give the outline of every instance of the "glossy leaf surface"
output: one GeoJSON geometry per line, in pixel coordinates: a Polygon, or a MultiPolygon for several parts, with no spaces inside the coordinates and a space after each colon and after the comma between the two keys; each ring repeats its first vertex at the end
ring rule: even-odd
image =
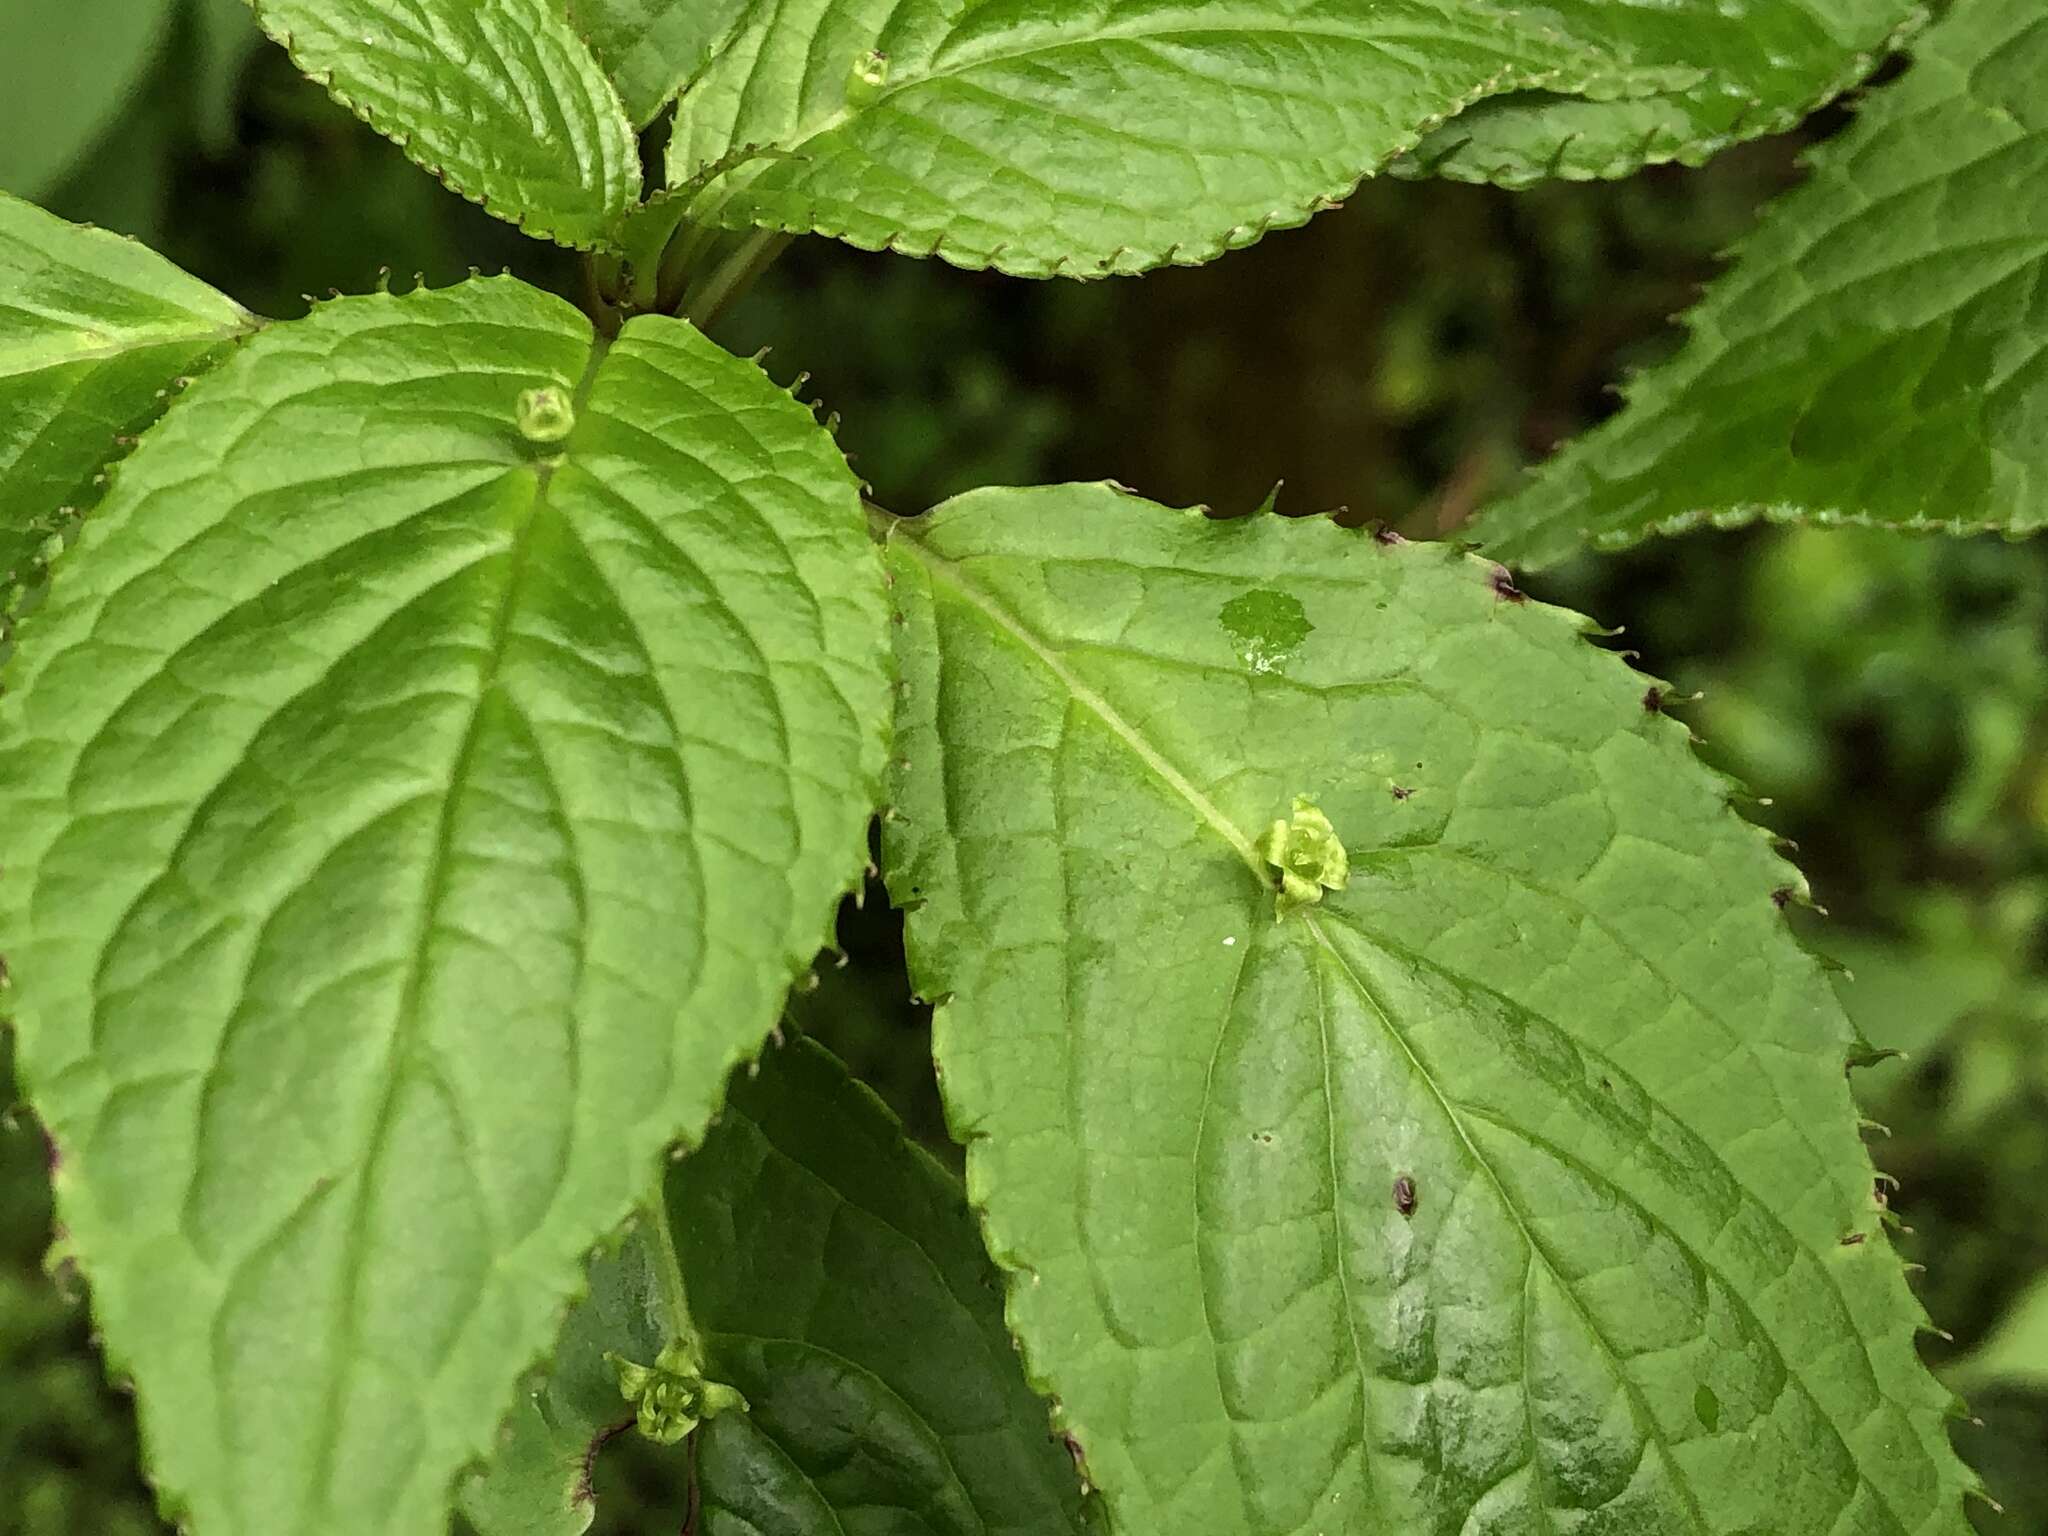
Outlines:
{"type": "Polygon", "coordinates": [[[707,1123],[732,1062],[755,1049],[863,862],[888,703],[880,583],[850,474],[804,408],[679,321],[640,319],[604,352],[575,309],[507,279],[339,301],[254,339],[194,388],[127,462],[24,634],[0,717],[1,926],[14,976],[23,1080],[63,1156],[56,1195],[117,1371],[134,1373],[152,1475],[206,1536],[368,1536],[441,1530],[454,1474],[488,1449],[519,1369],[544,1353],[589,1248],[642,1194],[660,1146],[707,1123]]]}
{"type": "MultiPolygon", "coordinates": [[[[760,0],[747,6],[709,65],[689,68],[668,165],[676,185],[749,151],[704,194],[707,214],[726,224],[813,232],[1028,275],[1095,275],[1207,260],[1329,206],[1444,120],[1487,98],[1556,101],[1657,100],[1667,108],[1648,132],[1631,117],[1586,158],[1608,173],[1707,149],[1790,118],[1862,70],[1913,8],[1907,0],[1761,0],[1738,9],[1707,0],[1652,6],[1571,0],[1534,9],[1431,0],[1359,6],[1354,0],[993,0],[963,5],[944,0],[760,0]]],[[[1431,163],[1478,158],[1467,174],[1504,175],[1552,154],[1544,130],[1515,130],[1504,143],[1431,149],[1431,163]]],[[[1564,127],[1568,145],[1585,138],[1584,127],[1564,127]]]]}
{"type": "Polygon", "coordinates": [[[1920,1313],[1886,1240],[1843,1069],[1855,1039],[1818,965],[1790,939],[1777,904],[1798,879],[1728,807],[1676,722],[1645,704],[1644,679],[1586,643],[1582,621],[1524,600],[1499,570],[1438,547],[1385,544],[1323,521],[1208,521],[1094,486],[973,493],[890,532],[904,682],[886,860],[892,895],[907,907],[913,979],[932,998],[943,1085],[1034,1383],[1058,1398],[1118,1529],[1212,1536],[1379,1536],[1386,1531],[1964,1533],[1964,1474],[1945,1437],[1946,1399],[1914,1354],[1920,1313]],[[1319,857],[1320,891],[1282,917],[1266,828],[1310,803],[1330,822],[1347,858],[1319,857]]]}
{"type": "Polygon", "coordinates": [[[2033,0],[1963,0],[1925,37],[1906,76],[1872,96],[1843,135],[1814,154],[1811,181],[1776,204],[1688,322],[1691,337],[1676,357],[1633,382],[1624,412],[1543,466],[1528,487],[1479,517],[1473,531],[1499,557],[1535,566],[1588,546],[1614,547],[1708,522],[1723,525],[1762,517],[1926,529],[2031,531],[2048,525],[2048,196],[2048,17],[2033,0]]]}
{"type": "Polygon", "coordinates": [[[616,94],[559,0],[255,0],[258,19],[304,72],[452,189],[535,235],[579,248],[606,247],[640,196],[641,178],[637,141],[616,94]]]}

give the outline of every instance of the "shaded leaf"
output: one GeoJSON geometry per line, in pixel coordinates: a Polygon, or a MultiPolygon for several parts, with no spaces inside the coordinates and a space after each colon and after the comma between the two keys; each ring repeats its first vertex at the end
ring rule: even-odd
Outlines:
{"type": "Polygon", "coordinates": [[[6,89],[0,92],[0,191],[31,197],[47,192],[72,171],[128,104],[162,47],[173,8],[163,0],[12,0],[0,10],[0,61],[5,61],[6,89]]]}
{"type": "Polygon", "coordinates": [[[720,1126],[669,1178],[669,1202],[692,1317],[704,1335],[710,1375],[744,1392],[751,1411],[717,1418],[702,1431],[698,1462],[704,1536],[813,1536],[820,1531],[905,1529],[946,1536],[1042,1536],[1085,1529],[1074,1463],[1024,1377],[1003,1321],[999,1284],[956,1180],[906,1139],[896,1119],[824,1049],[798,1040],[764,1058],[758,1079],[736,1081],[720,1126]]]}
{"type": "Polygon", "coordinates": [[[536,1387],[485,1481],[492,1502],[464,1501],[482,1536],[578,1536],[592,1518],[583,1469],[592,1444],[622,1422],[620,1390],[607,1354],[648,1361],[679,1336],[700,1347],[705,1378],[740,1388],[748,1410],[722,1413],[699,1430],[695,1455],[701,1536],[815,1536],[819,1531],[914,1530],[933,1536],[1040,1536],[1086,1529],[1074,1462],[1024,1378],[1003,1322],[999,1286],[957,1181],[912,1143],[882,1104],[822,1048],[800,1039],[765,1054],[756,1071],[736,1080],[717,1126],[668,1176],[669,1219],[681,1269],[665,1287],[644,1227],[617,1256],[594,1261],[591,1297],[572,1314],[554,1358],[553,1379],[536,1387]]]}
{"type": "Polygon", "coordinates": [[[622,1396],[617,1371],[605,1357],[614,1354],[636,1361],[654,1360],[668,1341],[675,1315],[659,1268],[664,1261],[638,1226],[615,1247],[602,1250],[590,1262],[587,1293],[570,1311],[547,1364],[522,1390],[488,1467],[464,1483],[458,1507],[481,1536],[580,1536],[592,1526],[596,1507],[591,1478],[595,1458],[606,1441],[633,1428],[634,1413],[622,1396]]]}
{"type": "Polygon", "coordinates": [[[1472,532],[1500,557],[1535,567],[1589,546],[1611,548],[1705,523],[1725,525],[1762,517],[1953,531],[1998,528],[2020,533],[2048,525],[2048,201],[2036,192],[2048,178],[2048,20],[2034,0],[1959,0],[1949,18],[1927,34],[1906,77],[1870,98],[1849,130],[1814,154],[1811,182],[1779,201],[1688,321],[1691,337],[1675,358],[1633,381],[1625,411],[1545,464],[1526,488],[1478,517],[1472,532]]]}
{"type": "Polygon", "coordinates": [[[1986,1339],[1949,1368],[1949,1377],[1965,1390],[1975,1392],[1999,1385],[2048,1392],[2048,1275],[2040,1275],[2022,1291],[1986,1339]]]}

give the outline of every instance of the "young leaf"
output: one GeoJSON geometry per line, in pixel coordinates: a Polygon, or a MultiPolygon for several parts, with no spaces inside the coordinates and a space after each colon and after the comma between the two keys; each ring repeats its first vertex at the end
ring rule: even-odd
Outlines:
{"type": "Polygon", "coordinates": [[[591,1299],[573,1312],[554,1360],[554,1379],[534,1393],[510,1444],[463,1503],[482,1536],[577,1536],[591,1521],[586,1462],[591,1447],[629,1418],[607,1355],[646,1362],[679,1335],[700,1346],[702,1375],[739,1390],[748,1408],[713,1416],[699,1432],[696,1459],[703,1536],[813,1536],[825,1530],[898,1528],[965,1536],[1086,1530],[1076,1467],[1023,1376],[1002,1319],[999,1288],[957,1181],[907,1140],[895,1119],[822,1048],[800,1039],[763,1056],[757,1075],[736,1079],[719,1124],[668,1177],[668,1207],[680,1272],[667,1296],[641,1236],[594,1266],[591,1299]],[[540,1470],[554,1497],[514,1493],[540,1470]]]}
{"type": "Polygon", "coordinates": [[[1909,0],[1762,0],[1736,10],[1708,0],[1649,6],[1582,0],[1524,9],[1424,0],[1396,7],[1258,0],[1167,6],[1144,0],[958,6],[935,0],[781,0],[750,4],[707,67],[671,59],[671,75],[691,70],[670,147],[669,180],[681,185],[744,148],[768,150],[719,176],[703,197],[704,215],[728,226],[805,231],[1027,275],[1096,275],[1206,260],[1331,205],[1446,118],[1488,97],[1543,91],[1546,100],[1670,99],[1671,123],[1608,155],[1630,166],[1724,143],[1802,109],[1882,44],[1913,7],[1909,0]]]}
{"type": "Polygon", "coordinates": [[[162,46],[173,7],[161,0],[12,0],[0,9],[0,60],[6,61],[7,89],[0,92],[0,190],[24,196],[42,195],[72,170],[119,116],[162,46]]]}
{"type": "Polygon", "coordinates": [[[342,300],[258,336],[189,392],[129,460],[23,636],[14,691],[0,702],[0,923],[16,985],[24,1080],[63,1157],[56,1193],[116,1370],[134,1373],[154,1480],[206,1536],[376,1536],[438,1529],[456,1470],[486,1451],[519,1367],[543,1353],[591,1243],[625,1217],[661,1144],[705,1125],[733,1060],[754,1050],[863,864],[888,699],[880,581],[851,476],[805,409],[677,320],[637,319],[606,352],[572,307],[500,279],[434,292],[342,300]]]}
{"type": "Polygon", "coordinates": [[[457,192],[535,235],[577,248],[605,248],[639,197],[641,180],[637,141],[613,88],[564,13],[564,0],[254,0],[259,22],[290,54],[301,70],[326,85],[331,94],[457,192]]]}
{"type": "Polygon", "coordinates": [[[1849,130],[1815,154],[1811,181],[1776,204],[1689,322],[1692,337],[1676,357],[1632,383],[1625,411],[1545,465],[1525,489],[1480,516],[1473,530],[1497,555],[1530,566],[1552,562],[1588,545],[1615,547],[1710,521],[1720,526],[1761,517],[1960,531],[1994,527],[2019,532],[2048,526],[2048,225],[2048,111],[2048,17],[2034,0],[1964,0],[1925,38],[1906,77],[1872,97],[1849,130]]]}
{"type": "Polygon", "coordinates": [[[976,493],[890,531],[904,685],[886,858],[921,990],[933,997],[943,1085],[1034,1382],[1057,1395],[1119,1529],[1219,1536],[1410,1531],[1963,1532],[1966,1479],[1943,1429],[1949,1402],[1914,1354],[1921,1312],[1886,1241],[1842,1066],[1854,1038],[1819,967],[1789,936],[1773,896],[1796,880],[1692,756],[1683,727],[1643,704],[1643,679],[1585,642],[1582,620],[1526,601],[1497,567],[1316,522],[1205,520],[1092,486],[976,493]],[[1288,903],[1282,881],[1307,803],[1343,845],[1312,849],[1317,891],[1288,903]]]}
{"type": "Polygon", "coordinates": [[[0,194],[0,614],[5,614],[13,581],[27,578],[44,544],[57,532],[61,514],[96,500],[95,478],[116,452],[116,437],[138,432],[159,414],[177,378],[202,371],[260,322],[238,305],[131,240],[67,223],[29,204],[0,194]]]}

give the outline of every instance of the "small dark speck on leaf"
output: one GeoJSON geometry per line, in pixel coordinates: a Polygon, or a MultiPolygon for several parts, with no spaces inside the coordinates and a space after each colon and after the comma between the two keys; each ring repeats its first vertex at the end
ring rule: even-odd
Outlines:
{"type": "Polygon", "coordinates": [[[1412,1216],[1417,1207],[1418,1199],[1416,1188],[1413,1179],[1404,1173],[1395,1179],[1393,1186],[1393,1195],[1396,1208],[1403,1217],[1412,1216]]]}
{"type": "Polygon", "coordinates": [[[1720,1403],[1712,1388],[1703,1383],[1696,1388],[1693,1405],[1696,1417],[1702,1426],[1710,1433],[1717,1431],[1720,1418],[1720,1403]]]}
{"type": "Polygon", "coordinates": [[[1377,523],[1372,530],[1373,538],[1382,545],[1391,546],[1401,545],[1407,542],[1404,536],[1386,523],[1377,523]]]}
{"type": "Polygon", "coordinates": [[[1646,690],[1642,700],[1642,707],[1649,714],[1660,714],[1664,711],[1665,697],[1663,690],[1653,685],[1646,690]]]}
{"type": "Polygon", "coordinates": [[[1795,894],[1793,887],[1786,886],[1775,889],[1772,893],[1771,898],[1775,906],[1781,910],[1787,908],[1795,894]]]}
{"type": "Polygon", "coordinates": [[[1599,1079],[1599,1086],[1604,1090],[1610,1093],[1614,1091],[1613,1084],[1609,1078],[1604,1076],[1599,1079]]]}
{"type": "Polygon", "coordinates": [[[1841,1246],[1850,1247],[1861,1245],[1867,1240],[1865,1233],[1858,1231],[1847,1233],[1841,1240],[1841,1246]]]}
{"type": "Polygon", "coordinates": [[[1490,583],[1495,596],[1504,601],[1519,603],[1526,601],[1526,594],[1515,585],[1512,575],[1506,567],[1497,564],[1492,568],[1490,583]]]}
{"type": "Polygon", "coordinates": [[[1407,787],[1398,784],[1390,785],[1390,793],[1395,801],[1404,801],[1411,797],[1414,791],[1407,787]]]}

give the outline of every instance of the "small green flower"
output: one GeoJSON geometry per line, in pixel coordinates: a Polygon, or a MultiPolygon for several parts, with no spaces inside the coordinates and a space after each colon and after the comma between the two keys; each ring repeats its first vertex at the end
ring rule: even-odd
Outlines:
{"type": "Polygon", "coordinates": [[[1280,872],[1275,915],[1277,922],[1304,907],[1320,903],[1326,890],[1343,890],[1348,883],[1349,868],[1347,852],[1327,816],[1306,797],[1294,797],[1292,819],[1274,820],[1260,848],[1264,858],[1280,872]]]}
{"type": "Polygon", "coordinates": [[[551,385],[522,391],[517,401],[516,416],[520,432],[528,441],[545,444],[560,443],[573,432],[576,420],[575,410],[567,392],[551,385]]]}
{"type": "Polygon", "coordinates": [[[869,50],[856,57],[849,71],[846,87],[846,100],[849,107],[860,108],[869,105],[879,98],[889,79],[889,56],[878,50],[869,50]]]}
{"type": "Polygon", "coordinates": [[[729,1385],[706,1380],[696,1351],[679,1340],[666,1345],[653,1366],[640,1365],[610,1352],[605,1357],[616,1373],[622,1397],[635,1408],[638,1431],[661,1445],[676,1444],[702,1423],[730,1411],[747,1411],[749,1405],[743,1395],[729,1385]]]}

